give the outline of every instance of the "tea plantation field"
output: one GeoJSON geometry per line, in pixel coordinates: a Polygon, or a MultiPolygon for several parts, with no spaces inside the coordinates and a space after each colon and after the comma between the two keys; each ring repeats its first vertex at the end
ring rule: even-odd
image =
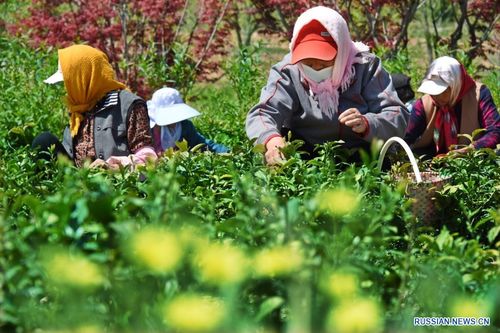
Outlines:
{"type": "MultiPolygon", "coordinates": [[[[259,147],[254,148],[244,134],[244,119],[249,108],[256,102],[268,70],[259,61],[258,54],[244,53],[228,62],[224,79],[215,85],[197,83],[186,99],[203,114],[193,121],[203,134],[232,148],[232,153],[221,155],[178,149],[138,172],[77,169],[64,161],[35,163],[29,146],[35,134],[49,130],[60,135],[67,121],[63,103],[64,87],[45,85],[42,81],[57,67],[56,50],[33,50],[18,40],[0,37],[0,332],[324,332],[456,332],[457,327],[414,327],[414,317],[486,317],[490,325],[458,329],[469,332],[497,332],[500,325],[499,235],[500,229],[500,158],[491,150],[476,151],[458,158],[446,158],[421,165],[451,177],[436,199],[439,218],[435,224],[427,225],[412,216],[412,200],[405,193],[405,185],[394,181],[393,172],[409,169],[403,156],[390,171],[379,172],[376,168],[379,145],[365,155],[362,165],[345,163],[348,153],[333,143],[319,147],[320,155],[310,161],[301,160],[297,142],[287,147],[288,162],[276,168],[265,167],[259,147]]],[[[481,79],[491,87],[498,106],[500,89],[498,73],[492,72],[481,79]]],[[[423,67],[411,71],[413,82],[419,82],[423,67]]],[[[401,64],[388,62],[389,70],[401,64]]]]}

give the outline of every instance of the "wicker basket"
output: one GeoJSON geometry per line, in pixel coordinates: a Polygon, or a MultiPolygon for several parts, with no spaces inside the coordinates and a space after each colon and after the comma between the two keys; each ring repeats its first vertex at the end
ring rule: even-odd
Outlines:
{"type": "Polygon", "coordinates": [[[404,149],[409,158],[413,171],[403,175],[397,176],[395,180],[407,182],[406,194],[409,198],[413,199],[412,210],[414,216],[421,222],[426,225],[433,224],[438,216],[435,201],[436,195],[436,191],[440,190],[448,181],[450,177],[441,177],[437,172],[431,171],[426,171],[420,172],[415,158],[410,148],[405,141],[398,137],[392,137],[386,141],[381,150],[378,162],[378,167],[381,171],[383,161],[388,148],[394,143],[399,143],[404,149]]]}

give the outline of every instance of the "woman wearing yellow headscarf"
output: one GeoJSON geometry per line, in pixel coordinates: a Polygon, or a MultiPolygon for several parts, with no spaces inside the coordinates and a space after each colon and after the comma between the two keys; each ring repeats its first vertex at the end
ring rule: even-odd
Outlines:
{"type": "Polygon", "coordinates": [[[58,50],[59,60],[59,70],[44,82],[51,84],[63,81],[67,92],[66,101],[70,117],[69,125],[65,130],[62,145],[55,136],[48,132],[40,134],[33,142],[33,147],[38,149],[42,152],[47,152],[50,146],[55,146],[55,151],[72,158],[77,166],[82,166],[86,160],[91,162],[91,166],[106,166],[112,168],[117,168],[121,165],[145,164],[146,159],[156,159],[149,127],[149,118],[145,101],[127,90],[125,85],[115,79],[115,75],[106,55],[98,49],[85,45],[75,45],[58,50]]]}

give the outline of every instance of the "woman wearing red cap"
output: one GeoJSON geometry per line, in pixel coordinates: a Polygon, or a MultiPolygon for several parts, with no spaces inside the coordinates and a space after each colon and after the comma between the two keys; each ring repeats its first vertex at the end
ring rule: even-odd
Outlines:
{"type": "Polygon", "coordinates": [[[418,91],[426,94],[415,103],[409,122],[405,137],[406,141],[411,144],[416,153],[430,157],[449,153],[450,149],[456,152],[464,152],[476,148],[495,148],[500,142],[500,117],[490,92],[488,88],[480,83],[473,80],[458,61],[452,57],[444,56],[433,61],[418,91]],[[459,133],[472,135],[473,131],[482,127],[484,131],[478,139],[471,143],[464,137],[459,137],[459,133]],[[457,146],[462,148],[454,150],[457,146]]]}
{"type": "Polygon", "coordinates": [[[365,44],[352,42],[345,20],[335,10],[320,6],[309,9],[300,16],[295,24],[290,47],[291,53],[271,69],[267,85],[263,90],[259,102],[247,115],[246,130],[248,137],[266,146],[266,162],[272,165],[280,162],[283,158],[280,150],[285,144],[284,137],[289,130],[293,137],[305,141],[307,150],[312,151],[313,145],[336,140],[343,140],[346,147],[367,147],[372,139],[379,138],[384,140],[394,136],[403,137],[409,114],[395,92],[389,75],[382,67],[379,59],[369,52],[365,44]]]}

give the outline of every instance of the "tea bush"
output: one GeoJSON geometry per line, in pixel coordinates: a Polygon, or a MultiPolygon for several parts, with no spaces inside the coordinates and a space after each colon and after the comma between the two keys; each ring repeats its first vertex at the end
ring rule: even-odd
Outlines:
{"type": "MultiPolygon", "coordinates": [[[[452,177],[436,199],[442,213],[438,225],[428,226],[414,218],[403,186],[375,168],[376,151],[365,156],[363,165],[350,165],[344,158],[348,153],[333,143],[319,147],[319,156],[309,161],[301,160],[299,145],[293,144],[287,152],[289,159],[284,165],[272,169],[265,167],[258,147],[253,148],[244,133],[245,112],[255,102],[268,71],[259,66],[258,52],[244,51],[225,67],[227,80],[219,86],[196,85],[188,101],[204,114],[194,120],[203,133],[233,148],[230,156],[188,151],[184,147],[137,173],[77,169],[60,159],[57,163],[35,162],[28,146],[36,133],[48,130],[59,135],[67,121],[62,101],[63,87],[46,85],[42,82],[56,67],[55,51],[42,49],[31,50],[21,42],[1,37],[0,112],[0,285],[0,330],[5,331],[143,331],[218,332],[275,331],[348,332],[407,331],[413,328],[413,316],[458,316],[491,317],[491,326],[476,330],[487,332],[500,324],[498,266],[499,259],[500,203],[499,157],[490,150],[476,151],[460,158],[448,158],[426,165],[452,177]]],[[[497,76],[494,72],[484,81],[494,83],[497,76]]],[[[498,83],[490,86],[497,97],[498,83]]]]}

